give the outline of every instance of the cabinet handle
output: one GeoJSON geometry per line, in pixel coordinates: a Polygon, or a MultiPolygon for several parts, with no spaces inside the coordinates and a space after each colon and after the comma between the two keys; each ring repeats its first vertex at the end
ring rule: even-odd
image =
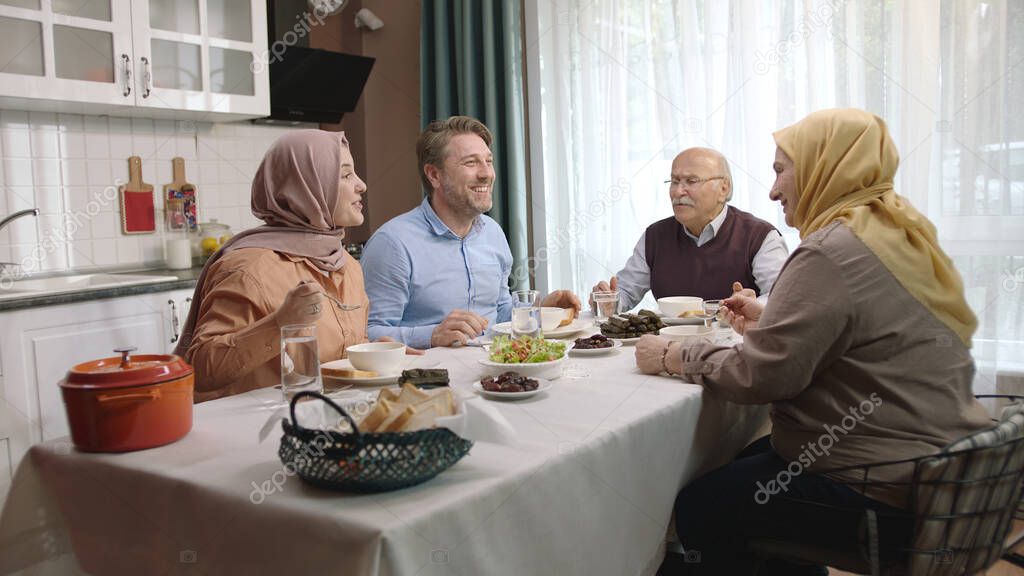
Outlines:
{"type": "Polygon", "coordinates": [[[121,55],[123,75],[123,96],[128,97],[131,92],[132,77],[131,62],[129,57],[125,52],[121,55]]]}
{"type": "Polygon", "coordinates": [[[177,310],[177,306],[172,298],[168,302],[171,312],[171,323],[173,335],[170,341],[173,344],[177,342],[180,336],[179,330],[180,322],[177,310]]]}
{"type": "Polygon", "coordinates": [[[150,62],[147,57],[144,56],[140,58],[143,65],[143,98],[148,98],[151,92],[152,86],[152,75],[150,62]]]}

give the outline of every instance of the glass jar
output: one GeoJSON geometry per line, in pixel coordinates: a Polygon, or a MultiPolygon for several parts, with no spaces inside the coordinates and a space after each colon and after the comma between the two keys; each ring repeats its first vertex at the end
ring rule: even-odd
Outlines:
{"type": "Polygon", "coordinates": [[[215,219],[212,219],[208,222],[199,223],[200,232],[199,239],[199,249],[201,261],[204,261],[211,256],[233,236],[233,233],[228,225],[222,224],[215,219]]]}

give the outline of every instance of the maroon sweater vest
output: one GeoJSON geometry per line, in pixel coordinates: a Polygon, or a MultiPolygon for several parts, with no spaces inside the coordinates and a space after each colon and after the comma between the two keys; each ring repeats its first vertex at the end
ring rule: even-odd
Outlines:
{"type": "Polygon", "coordinates": [[[714,238],[699,248],[683,229],[673,216],[657,222],[647,228],[645,240],[646,259],[650,272],[650,287],[655,298],[671,296],[697,296],[707,299],[721,299],[732,295],[732,283],[739,280],[745,288],[753,288],[760,296],[760,290],[755,282],[752,266],[753,258],[760,249],[768,233],[775,229],[770,223],[730,206],[723,224],[714,238]]]}

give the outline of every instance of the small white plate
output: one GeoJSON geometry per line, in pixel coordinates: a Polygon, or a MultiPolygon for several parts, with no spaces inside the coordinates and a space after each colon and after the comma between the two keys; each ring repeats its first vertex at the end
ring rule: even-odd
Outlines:
{"type": "MultiPolygon", "coordinates": [[[[404,370],[415,368],[434,368],[440,363],[435,360],[428,360],[422,356],[407,356],[400,369],[392,373],[381,374],[375,377],[358,378],[349,378],[323,375],[323,380],[358,386],[376,386],[396,383],[404,370]]],[[[321,364],[321,368],[346,369],[354,369],[349,359],[340,359],[321,364]]]]}
{"type": "Polygon", "coordinates": [[[621,345],[630,345],[634,344],[639,341],[643,337],[626,338],[622,339],[612,338],[612,339],[617,342],[621,345]]]}
{"type": "MultiPolygon", "coordinates": [[[[589,323],[576,318],[571,324],[549,331],[543,331],[544,338],[561,338],[573,335],[586,329],[589,323]]],[[[493,332],[509,335],[511,335],[511,322],[504,322],[493,325],[493,332]]]]}
{"type": "Polygon", "coordinates": [[[485,390],[479,380],[473,383],[473,388],[480,394],[489,398],[503,400],[516,400],[530,397],[549,389],[554,385],[549,381],[542,378],[533,378],[539,382],[537,390],[518,392],[493,392],[485,390]]]}
{"type": "Polygon", "coordinates": [[[661,319],[665,324],[670,326],[685,325],[704,325],[705,319],[701,317],[693,317],[683,318],[666,316],[662,316],[661,319]]]}
{"type": "Polygon", "coordinates": [[[608,354],[617,349],[622,347],[622,342],[615,339],[611,339],[612,347],[588,349],[577,349],[574,347],[569,349],[570,354],[574,356],[598,356],[608,354]]]}

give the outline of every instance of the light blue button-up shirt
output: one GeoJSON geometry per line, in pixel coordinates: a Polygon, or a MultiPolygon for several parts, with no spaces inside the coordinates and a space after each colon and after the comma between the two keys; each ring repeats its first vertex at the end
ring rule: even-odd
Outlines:
{"type": "Polygon", "coordinates": [[[464,239],[448,229],[425,198],[420,206],[389,221],[376,231],[365,246],[361,259],[366,289],[370,302],[368,331],[371,341],[386,335],[415,348],[429,348],[432,331],[455,309],[469,310],[486,318],[490,325],[511,320],[512,298],[507,285],[513,261],[509,245],[499,225],[487,215],[479,216],[464,239]]]}

